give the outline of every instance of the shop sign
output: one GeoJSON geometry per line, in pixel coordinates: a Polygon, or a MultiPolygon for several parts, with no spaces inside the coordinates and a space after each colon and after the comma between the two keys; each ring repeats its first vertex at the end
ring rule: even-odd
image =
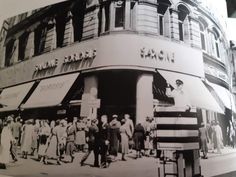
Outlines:
{"type": "Polygon", "coordinates": [[[205,68],[205,72],[208,74],[218,78],[226,82],[227,84],[229,80],[227,74],[221,71],[220,71],[217,69],[215,67],[206,65],[205,68]]]}
{"type": "Polygon", "coordinates": [[[80,52],[79,54],[77,53],[70,55],[64,57],[63,64],[67,64],[71,63],[85,60],[90,59],[94,59],[96,57],[96,53],[97,53],[96,49],[90,49],[92,50],[83,51],[85,52],[80,52]]]}
{"type": "Polygon", "coordinates": [[[168,52],[163,50],[149,49],[144,47],[140,49],[140,54],[141,58],[148,59],[157,60],[165,62],[174,63],[175,61],[175,57],[173,52],[168,52]]]}
{"type": "Polygon", "coordinates": [[[54,68],[57,67],[58,63],[58,59],[52,59],[54,60],[47,61],[36,65],[35,68],[35,72],[45,70],[50,68],[54,68]]]}

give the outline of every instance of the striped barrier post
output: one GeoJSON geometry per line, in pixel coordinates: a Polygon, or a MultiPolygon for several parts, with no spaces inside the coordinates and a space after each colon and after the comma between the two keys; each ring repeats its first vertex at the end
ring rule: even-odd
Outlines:
{"type": "Polygon", "coordinates": [[[154,136],[157,140],[157,149],[162,151],[162,157],[160,161],[161,166],[159,166],[159,177],[163,177],[167,176],[169,177],[173,176],[182,177],[200,177],[201,175],[200,167],[199,140],[199,127],[196,108],[193,108],[189,111],[181,110],[180,108],[172,107],[159,107],[158,112],[154,112],[154,127],[153,132],[154,136]]]}

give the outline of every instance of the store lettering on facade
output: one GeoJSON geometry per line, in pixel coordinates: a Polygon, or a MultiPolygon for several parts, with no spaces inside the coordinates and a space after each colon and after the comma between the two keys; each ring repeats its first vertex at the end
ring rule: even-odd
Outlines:
{"type": "Polygon", "coordinates": [[[140,52],[141,58],[158,60],[161,61],[165,61],[170,63],[174,63],[175,62],[174,53],[172,52],[167,52],[163,50],[161,50],[149,49],[144,47],[140,49],[140,52]]]}
{"type": "Polygon", "coordinates": [[[206,73],[213,76],[218,78],[226,82],[227,84],[229,80],[229,79],[227,75],[228,74],[226,74],[221,71],[220,71],[216,68],[212,66],[206,65],[205,66],[205,73],[206,73]]]}
{"type": "Polygon", "coordinates": [[[35,72],[45,70],[50,68],[54,68],[57,67],[58,63],[58,59],[52,59],[54,60],[47,61],[43,63],[39,64],[35,66],[35,72]]]}
{"type": "Polygon", "coordinates": [[[79,54],[77,53],[70,55],[64,57],[63,64],[67,64],[79,61],[81,61],[89,59],[93,59],[95,58],[97,53],[96,49],[90,49],[92,50],[88,50],[84,52],[80,52],[79,54]]]}

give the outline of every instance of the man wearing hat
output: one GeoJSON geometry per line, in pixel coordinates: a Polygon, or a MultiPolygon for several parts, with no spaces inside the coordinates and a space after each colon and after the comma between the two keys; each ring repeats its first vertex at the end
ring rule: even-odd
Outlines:
{"type": "Polygon", "coordinates": [[[184,109],[186,111],[190,111],[191,107],[191,105],[189,99],[187,95],[183,89],[184,84],[182,80],[178,79],[176,81],[176,87],[175,89],[171,91],[170,88],[169,84],[167,84],[167,96],[173,97],[174,99],[175,107],[179,108],[180,109],[184,109]]]}

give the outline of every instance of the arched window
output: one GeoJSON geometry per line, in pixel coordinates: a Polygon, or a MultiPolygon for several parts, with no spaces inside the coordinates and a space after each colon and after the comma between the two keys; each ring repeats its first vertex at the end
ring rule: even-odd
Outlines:
{"type": "Polygon", "coordinates": [[[169,37],[170,31],[170,17],[169,6],[172,4],[168,1],[158,0],[158,12],[159,28],[159,34],[164,36],[169,37]]]}
{"type": "Polygon", "coordinates": [[[212,44],[212,54],[218,58],[220,58],[219,43],[219,33],[218,32],[214,27],[212,32],[210,32],[212,36],[211,39],[212,39],[211,43],[212,42],[211,46],[212,44]]]}
{"type": "Polygon", "coordinates": [[[184,41],[190,40],[189,39],[189,23],[188,16],[190,12],[189,11],[184,5],[179,5],[178,7],[179,15],[178,13],[179,34],[179,40],[184,41]]]}
{"type": "Polygon", "coordinates": [[[199,17],[199,26],[200,32],[201,46],[202,50],[207,51],[207,34],[206,36],[207,32],[206,34],[208,24],[207,23],[203,18],[199,17]]]}

